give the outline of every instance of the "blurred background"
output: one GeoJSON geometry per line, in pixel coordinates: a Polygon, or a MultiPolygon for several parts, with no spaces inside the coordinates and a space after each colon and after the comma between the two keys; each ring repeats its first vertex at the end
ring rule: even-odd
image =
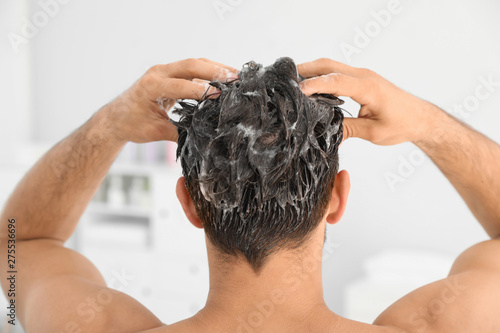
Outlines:
{"type": "MultiPolygon", "coordinates": [[[[439,1],[383,0],[336,1],[194,0],[190,1],[152,0],[135,1],[127,0],[1,0],[0,9],[0,206],[4,203],[16,184],[30,166],[48,149],[86,121],[91,115],[126,89],[151,66],[192,57],[204,57],[236,67],[252,60],[268,65],[281,56],[291,56],[297,63],[328,57],[354,66],[370,68],[413,94],[433,102],[498,142],[500,138],[500,43],[498,38],[500,2],[493,0],[443,0],[439,1]]],[[[332,310],[351,319],[370,322],[390,304],[409,291],[434,280],[445,277],[455,257],[472,244],[486,239],[486,235],[452,187],[435,166],[412,143],[382,148],[357,139],[349,139],[340,149],[341,168],[350,171],[352,188],[345,218],[337,225],[329,227],[323,269],[325,300],[332,310]]],[[[182,214],[174,193],[174,184],[182,172],[174,157],[175,145],[160,142],[143,145],[128,144],[115,163],[68,245],[89,257],[104,275],[110,286],[130,294],[148,307],[166,324],[194,315],[203,306],[208,290],[208,271],[203,231],[193,228],[182,214]]],[[[346,98],[345,109],[356,116],[359,106],[346,98]]],[[[5,332],[23,332],[20,328],[7,326],[3,315],[0,327],[5,332]]],[[[0,305],[8,303],[2,294],[0,305]]]]}

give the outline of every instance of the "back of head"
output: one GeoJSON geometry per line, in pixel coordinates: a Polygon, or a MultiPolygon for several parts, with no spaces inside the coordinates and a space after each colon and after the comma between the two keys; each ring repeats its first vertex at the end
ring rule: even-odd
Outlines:
{"type": "Polygon", "coordinates": [[[300,247],[320,222],[328,206],[335,177],[338,171],[338,147],[342,140],[342,127],[343,115],[338,105],[343,102],[330,95],[315,95],[308,97],[299,89],[300,78],[293,60],[289,58],[281,58],[268,68],[250,61],[241,70],[239,80],[228,82],[211,82],[222,91],[217,99],[206,98],[194,104],[183,101],[175,112],[181,115],[178,122],[172,122],[177,126],[179,135],[177,155],[181,162],[186,185],[209,240],[223,255],[245,257],[256,273],[261,269],[270,255],[276,251],[300,247]]]}

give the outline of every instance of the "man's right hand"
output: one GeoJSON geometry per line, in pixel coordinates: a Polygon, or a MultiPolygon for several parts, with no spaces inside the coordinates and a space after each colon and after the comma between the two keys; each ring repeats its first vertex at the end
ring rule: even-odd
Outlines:
{"type": "Polygon", "coordinates": [[[344,139],[351,137],[358,137],[379,145],[393,145],[409,141],[416,142],[430,135],[433,122],[437,116],[442,116],[444,113],[433,105],[410,94],[397,87],[371,70],[353,67],[328,59],[321,59],[303,64],[297,66],[299,74],[308,79],[301,82],[302,91],[308,96],[317,93],[324,93],[349,97],[361,105],[358,118],[344,118],[344,139]]]}

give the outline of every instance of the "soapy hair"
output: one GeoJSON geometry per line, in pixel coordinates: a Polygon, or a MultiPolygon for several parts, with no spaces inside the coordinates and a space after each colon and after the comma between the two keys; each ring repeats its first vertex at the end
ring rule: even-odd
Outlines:
{"type": "Polygon", "coordinates": [[[338,168],[338,148],[343,136],[342,127],[343,117],[342,110],[337,106],[344,102],[331,95],[315,95],[308,97],[302,93],[298,83],[303,79],[298,75],[295,63],[289,58],[280,58],[273,65],[265,67],[252,61],[244,65],[236,81],[210,83],[221,90],[220,96],[212,100],[205,95],[202,100],[194,102],[180,101],[174,112],[180,115],[178,122],[171,120],[177,127],[179,133],[177,156],[181,163],[186,186],[208,238],[223,256],[243,256],[257,273],[261,270],[269,256],[279,250],[298,248],[308,240],[311,233],[318,225],[327,209],[338,168]]]}

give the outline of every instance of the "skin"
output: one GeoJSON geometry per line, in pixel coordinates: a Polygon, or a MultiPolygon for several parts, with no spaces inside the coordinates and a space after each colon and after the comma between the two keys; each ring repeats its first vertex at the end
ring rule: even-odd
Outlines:
{"type": "MultiPolygon", "coordinates": [[[[26,174],[9,199],[0,217],[0,274],[4,293],[10,292],[7,279],[8,219],[16,219],[16,304],[17,318],[28,332],[46,333],[53,332],[239,332],[303,332],[499,332],[500,319],[497,315],[500,300],[500,207],[496,200],[500,195],[500,180],[496,176],[496,166],[500,161],[500,146],[433,105],[401,90],[372,71],[351,67],[325,58],[298,66],[299,73],[307,79],[300,84],[305,94],[326,93],[350,97],[362,105],[359,117],[344,119],[345,138],[358,137],[380,145],[390,145],[412,141],[429,156],[457,190],[491,238],[464,251],[456,260],[448,277],[415,290],[390,306],[370,325],[345,319],[330,311],[324,303],[321,276],[321,257],[326,224],[336,224],[343,215],[350,187],[348,172],[338,172],[330,204],[320,224],[304,247],[291,251],[281,251],[272,256],[260,275],[255,275],[248,264],[239,257],[224,262],[207,239],[210,274],[210,289],[206,305],[195,317],[166,326],[146,308],[128,295],[107,287],[101,275],[92,263],[80,254],[63,247],[125,142],[144,142],[177,139],[175,127],[169,123],[166,111],[179,98],[201,98],[207,87],[205,82],[215,79],[230,79],[238,73],[235,69],[204,59],[189,59],[181,62],[153,67],[127,91],[97,112],[92,118],[51,150],[26,174]],[[96,308],[95,317],[81,316],[77,311],[83,302],[96,308]],[[251,321],[256,309],[267,315],[259,322],[251,321]],[[107,304],[101,307],[95,300],[107,294],[107,304]]],[[[202,226],[181,177],[176,188],[177,196],[189,220],[196,228],[202,226]]]]}

